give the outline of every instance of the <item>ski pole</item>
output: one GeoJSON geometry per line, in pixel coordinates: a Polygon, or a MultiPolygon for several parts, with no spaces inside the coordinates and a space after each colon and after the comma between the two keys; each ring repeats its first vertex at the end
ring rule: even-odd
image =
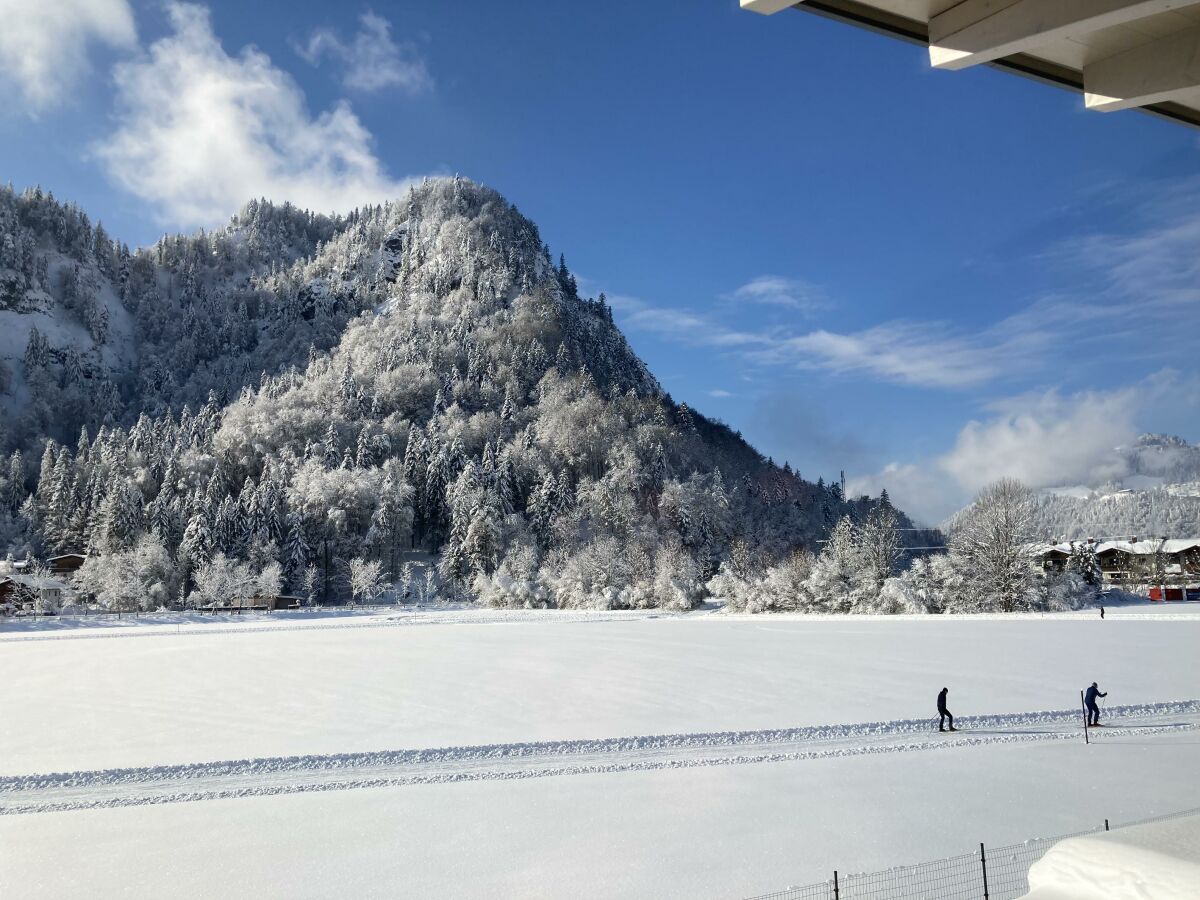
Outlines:
{"type": "Polygon", "coordinates": [[[1085,739],[1085,744],[1090,744],[1090,739],[1088,733],[1087,710],[1084,698],[1084,692],[1082,689],[1080,693],[1081,699],[1081,705],[1083,713],[1083,724],[1085,739]]]}

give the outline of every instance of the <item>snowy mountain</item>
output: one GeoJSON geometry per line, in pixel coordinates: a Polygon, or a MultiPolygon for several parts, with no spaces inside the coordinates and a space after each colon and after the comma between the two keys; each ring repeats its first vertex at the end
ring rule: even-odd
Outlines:
{"type": "MultiPolygon", "coordinates": [[[[430,180],[403,199],[332,218],[262,201],[249,204],[224,229],[170,238],[131,254],[76,208],[38,192],[0,191],[0,282],[3,286],[0,452],[9,454],[0,485],[0,541],[19,553],[90,549],[109,560],[140,552],[139,571],[155,571],[157,594],[206,589],[218,562],[225,573],[278,571],[291,590],[331,597],[358,590],[372,563],[407,581],[400,554],[416,549],[440,554],[442,582],[499,603],[545,605],[688,605],[732,547],[766,565],[819,541],[843,515],[859,521],[887,500],[845,500],[836,487],[809,483],[765,459],[729,428],[671,400],[615,327],[605,297],[583,298],[563,259],[556,266],[535,225],[492,190],[456,178],[430,180]],[[351,560],[361,578],[349,585],[351,560]]],[[[96,571],[95,593],[119,589],[96,571]]]]}
{"type": "Polygon", "coordinates": [[[1118,452],[1126,465],[1126,473],[1121,478],[1122,486],[1137,489],[1165,485],[1200,482],[1200,445],[1193,445],[1179,437],[1159,434],[1142,434],[1130,448],[1118,448],[1118,452]]]}
{"type": "Polygon", "coordinates": [[[1191,444],[1179,437],[1159,434],[1142,434],[1130,445],[1115,448],[1108,470],[1110,474],[1103,482],[1048,487],[1039,491],[1036,530],[1044,539],[1117,538],[1138,535],[1189,537],[1200,535],[1200,446],[1191,444]]]}
{"type": "Polygon", "coordinates": [[[328,301],[318,315],[311,315],[303,344],[270,286],[271,273],[314,254],[319,245],[353,224],[263,202],[251,202],[227,227],[207,235],[169,237],[136,254],[111,239],[100,225],[93,228],[85,212],[37,189],[18,195],[2,187],[0,201],[0,404],[6,414],[0,433],[0,450],[36,449],[47,436],[62,442],[76,437],[80,428],[133,422],[141,411],[154,415],[203,403],[211,389],[219,400],[234,394],[262,372],[305,359],[309,342],[328,348],[357,309],[351,301],[328,301]]]}

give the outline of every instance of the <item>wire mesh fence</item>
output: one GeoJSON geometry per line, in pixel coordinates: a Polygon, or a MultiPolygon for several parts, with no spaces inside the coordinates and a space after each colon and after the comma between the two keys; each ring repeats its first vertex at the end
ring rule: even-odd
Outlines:
{"type": "MultiPolygon", "coordinates": [[[[1106,819],[1103,824],[1089,830],[1030,840],[1019,844],[990,849],[981,843],[977,851],[943,859],[871,873],[842,874],[836,871],[830,880],[754,897],[750,900],[896,900],[1012,900],[1017,900],[1029,891],[1028,871],[1053,846],[1063,840],[1110,829],[1106,819]]],[[[1200,809],[1191,809],[1123,824],[1122,828],[1196,815],[1200,815],[1200,809]]]]}

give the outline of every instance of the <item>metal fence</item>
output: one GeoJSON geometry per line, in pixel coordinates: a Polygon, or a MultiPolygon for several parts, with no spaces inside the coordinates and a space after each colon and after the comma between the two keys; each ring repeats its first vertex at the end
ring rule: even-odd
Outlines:
{"type": "MultiPolygon", "coordinates": [[[[1003,900],[1017,900],[1029,891],[1028,874],[1030,869],[1049,849],[1062,840],[1109,830],[1109,823],[1106,819],[1103,825],[1090,830],[1031,840],[1018,844],[996,848],[987,848],[981,843],[977,851],[939,860],[870,873],[844,874],[835,871],[831,880],[755,897],[750,900],[886,900],[1003,900]]],[[[1199,808],[1123,824],[1127,827],[1200,814],[1199,808]]]]}

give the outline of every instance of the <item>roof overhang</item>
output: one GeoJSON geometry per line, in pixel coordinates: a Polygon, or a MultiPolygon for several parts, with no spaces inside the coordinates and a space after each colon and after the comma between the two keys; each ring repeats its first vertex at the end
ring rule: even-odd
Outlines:
{"type": "Polygon", "coordinates": [[[992,66],[1083,93],[1087,109],[1105,112],[1135,108],[1200,128],[1200,0],[933,0],[740,0],[742,8],[768,15],[790,8],[835,19],[926,46],[934,68],[956,70],[979,65],[992,66]]]}

